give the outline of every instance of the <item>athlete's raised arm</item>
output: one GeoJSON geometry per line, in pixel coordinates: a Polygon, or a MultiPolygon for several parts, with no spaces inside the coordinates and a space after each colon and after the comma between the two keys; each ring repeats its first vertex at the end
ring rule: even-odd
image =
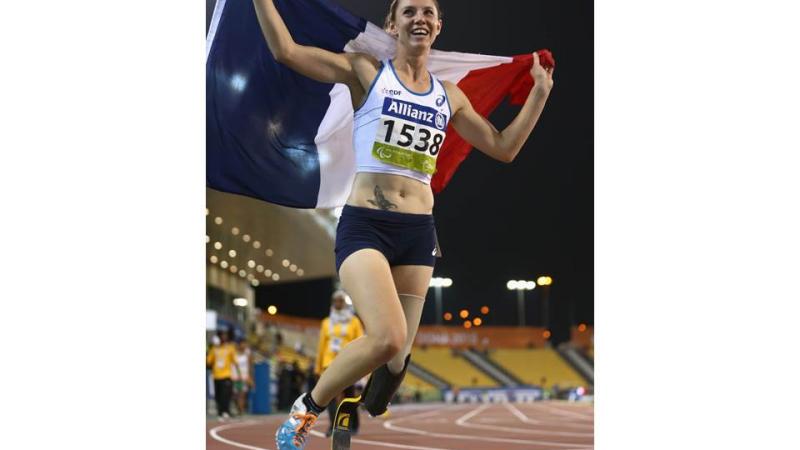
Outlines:
{"type": "Polygon", "coordinates": [[[501,133],[491,123],[475,111],[466,95],[455,84],[447,82],[445,84],[453,109],[452,123],[456,131],[468,142],[476,148],[494,159],[504,162],[511,162],[517,155],[531,133],[541,114],[553,85],[553,69],[546,69],[540,65],[538,54],[534,53],[531,73],[535,80],[535,84],[522,108],[513,121],[501,133]]]}
{"type": "MultiPolygon", "coordinates": [[[[305,76],[324,83],[342,83],[352,86],[359,84],[354,66],[366,59],[374,59],[367,55],[346,53],[337,54],[317,47],[298,45],[293,39],[272,0],[253,0],[257,17],[263,34],[270,50],[276,60],[280,63],[305,76]]],[[[374,65],[379,64],[375,60],[374,65]]]]}

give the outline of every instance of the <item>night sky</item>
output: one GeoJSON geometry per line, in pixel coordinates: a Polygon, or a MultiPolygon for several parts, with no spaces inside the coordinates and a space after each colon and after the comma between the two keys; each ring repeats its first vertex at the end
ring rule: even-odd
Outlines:
{"type": "MultiPolygon", "coordinates": [[[[593,323],[593,32],[593,5],[591,1],[579,2],[497,0],[440,0],[444,15],[444,29],[433,47],[442,50],[512,56],[548,47],[556,58],[555,85],[543,114],[532,135],[516,160],[510,165],[495,161],[474,150],[462,165],[446,189],[436,197],[434,214],[444,258],[438,260],[434,276],[451,277],[455,285],[444,290],[444,310],[455,311],[463,307],[475,310],[487,304],[491,309],[486,325],[515,325],[517,321],[516,293],[505,289],[509,279],[533,279],[545,273],[554,279],[550,294],[553,337],[555,341],[564,340],[570,324],[593,323]]],[[[333,283],[329,280],[258,288],[259,306],[268,299],[322,297],[319,302],[295,302],[283,308],[284,312],[322,316],[327,310],[327,294],[333,283]]],[[[337,0],[352,12],[382,26],[389,2],[370,0],[337,0]]],[[[527,324],[541,324],[541,289],[527,292],[527,324]]],[[[489,119],[500,130],[513,120],[518,108],[503,103],[489,119]]],[[[433,323],[435,319],[433,290],[430,290],[422,323],[433,323]]]]}

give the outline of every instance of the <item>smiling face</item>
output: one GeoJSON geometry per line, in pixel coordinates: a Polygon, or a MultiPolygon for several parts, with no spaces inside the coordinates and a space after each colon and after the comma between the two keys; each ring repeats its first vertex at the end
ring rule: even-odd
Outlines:
{"type": "Polygon", "coordinates": [[[432,46],[442,27],[441,14],[436,0],[395,0],[392,4],[385,26],[386,31],[398,39],[398,45],[402,45],[414,50],[429,50],[432,46]]]}

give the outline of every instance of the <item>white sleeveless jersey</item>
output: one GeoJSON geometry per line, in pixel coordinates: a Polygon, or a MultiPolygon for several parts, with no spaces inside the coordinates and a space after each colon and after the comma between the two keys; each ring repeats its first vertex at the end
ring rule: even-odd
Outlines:
{"type": "Polygon", "coordinates": [[[406,88],[397,76],[391,60],[385,60],[368,92],[364,102],[354,113],[354,142],[356,166],[356,172],[388,173],[410,177],[429,185],[436,168],[436,160],[444,141],[448,124],[452,113],[443,84],[430,73],[431,85],[427,92],[418,93],[406,88]]]}

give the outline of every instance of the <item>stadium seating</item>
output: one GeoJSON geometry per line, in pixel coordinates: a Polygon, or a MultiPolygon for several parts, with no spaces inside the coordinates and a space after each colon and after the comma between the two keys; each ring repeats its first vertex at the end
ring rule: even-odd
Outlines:
{"type": "Polygon", "coordinates": [[[425,349],[416,346],[412,352],[412,361],[445,381],[455,387],[463,388],[476,387],[497,387],[498,383],[473,366],[471,363],[459,356],[454,356],[451,348],[441,347],[429,347],[425,349]]]}
{"type": "Polygon", "coordinates": [[[584,386],[588,383],[560,357],[554,350],[546,348],[538,349],[498,349],[490,350],[489,358],[506,369],[526,384],[540,385],[542,378],[546,378],[545,387],[549,388],[555,384],[561,387],[571,387],[584,386]]]}
{"type": "Polygon", "coordinates": [[[407,372],[399,391],[402,395],[413,399],[417,391],[423,401],[432,400],[438,400],[442,397],[440,391],[434,386],[419,378],[410,372],[407,372]]]}

